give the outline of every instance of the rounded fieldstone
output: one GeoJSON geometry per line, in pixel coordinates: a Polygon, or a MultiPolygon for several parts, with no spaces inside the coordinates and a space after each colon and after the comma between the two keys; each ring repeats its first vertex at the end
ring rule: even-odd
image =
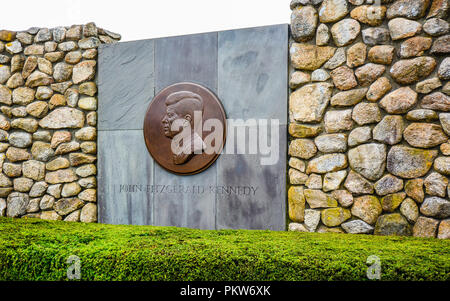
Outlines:
{"type": "Polygon", "coordinates": [[[415,147],[426,148],[430,148],[441,144],[447,141],[448,137],[447,136],[439,125],[427,123],[412,123],[404,131],[403,135],[406,141],[411,145],[415,147]]]}
{"type": "Polygon", "coordinates": [[[382,97],[388,92],[390,91],[392,87],[389,80],[385,77],[380,77],[370,86],[367,92],[366,96],[367,100],[372,101],[377,101],[382,97]]]}
{"type": "Polygon", "coordinates": [[[308,204],[312,209],[320,208],[324,208],[337,207],[337,201],[334,199],[329,195],[320,190],[312,189],[305,189],[304,192],[305,197],[308,204]]]}
{"type": "Polygon", "coordinates": [[[390,45],[376,45],[369,50],[368,54],[368,58],[372,63],[390,65],[393,59],[395,50],[395,47],[390,45]]]}
{"type": "Polygon", "coordinates": [[[324,121],[325,125],[325,129],[327,133],[334,133],[351,130],[353,126],[352,114],[352,110],[350,108],[349,110],[329,111],[325,114],[324,121]]]}
{"type": "Polygon", "coordinates": [[[316,45],[320,46],[324,46],[327,45],[330,38],[330,35],[328,27],[325,24],[321,23],[318,27],[316,33],[316,45]]]}
{"type": "Polygon", "coordinates": [[[344,134],[329,134],[325,135],[322,135],[315,138],[314,142],[320,152],[326,153],[345,152],[347,148],[347,136],[344,134]]]}
{"type": "Polygon", "coordinates": [[[353,220],[342,224],[341,226],[347,233],[354,234],[370,234],[374,231],[374,227],[361,220],[353,220]]]}
{"type": "Polygon", "coordinates": [[[35,71],[27,78],[26,85],[28,87],[34,88],[40,86],[46,86],[52,84],[55,80],[50,76],[46,74],[39,71],[35,71]]]}
{"type": "Polygon", "coordinates": [[[432,44],[432,38],[426,37],[412,37],[403,42],[400,46],[400,48],[398,52],[400,57],[403,58],[408,58],[418,56],[420,56],[424,54],[424,52],[430,48],[432,44]]]}
{"type": "Polygon", "coordinates": [[[425,150],[403,146],[393,146],[389,152],[387,158],[387,170],[391,173],[397,176],[404,178],[416,178],[420,177],[424,175],[429,171],[431,167],[433,162],[437,155],[437,150],[425,150]]]}
{"type": "Polygon", "coordinates": [[[382,208],[378,198],[374,196],[367,195],[355,198],[351,211],[352,215],[357,217],[369,224],[372,225],[376,222],[378,217],[382,212],[382,208]]]}
{"type": "Polygon", "coordinates": [[[78,103],[79,95],[79,93],[77,89],[73,88],[69,88],[65,91],[64,96],[67,101],[67,104],[71,107],[76,107],[78,103]]]}
{"type": "Polygon", "coordinates": [[[90,154],[96,154],[97,152],[97,146],[95,142],[84,142],[80,144],[80,147],[83,153],[90,154]]]}
{"type": "Polygon", "coordinates": [[[417,202],[422,203],[424,199],[423,183],[424,183],[423,179],[414,179],[412,180],[408,180],[405,185],[405,190],[406,194],[417,202]]]}
{"type": "Polygon", "coordinates": [[[433,93],[425,96],[422,100],[420,105],[422,108],[434,110],[444,111],[446,112],[450,111],[450,97],[440,92],[435,92],[433,93]]]}
{"type": "Polygon", "coordinates": [[[48,87],[42,86],[41,86],[37,88],[36,93],[36,98],[39,100],[45,100],[50,98],[53,94],[53,90],[48,87]]]}
{"type": "Polygon", "coordinates": [[[81,189],[80,185],[76,182],[74,182],[72,183],[64,184],[63,188],[62,189],[62,194],[61,192],[62,197],[69,197],[77,195],[80,193],[81,189]]]}
{"type": "Polygon", "coordinates": [[[383,177],[374,184],[374,186],[375,190],[378,195],[382,196],[395,193],[402,190],[403,188],[403,180],[396,177],[392,175],[388,174],[383,177]]]}
{"type": "Polygon", "coordinates": [[[36,182],[32,187],[29,193],[29,196],[32,197],[40,197],[44,195],[48,187],[48,185],[46,182],[42,181],[40,182],[36,182]]]}
{"type": "Polygon", "coordinates": [[[323,69],[318,69],[314,71],[313,71],[311,75],[311,80],[314,82],[321,81],[325,81],[329,79],[330,77],[330,75],[323,69]]]}
{"type": "Polygon", "coordinates": [[[298,157],[304,159],[309,159],[313,157],[317,152],[317,150],[316,146],[312,140],[306,139],[295,139],[290,143],[289,148],[289,155],[291,156],[298,157]]]}
{"type": "Polygon", "coordinates": [[[95,74],[96,65],[96,61],[92,60],[88,60],[78,63],[73,69],[73,74],[72,79],[74,84],[79,84],[85,81],[91,80],[94,78],[95,74]]]}
{"type": "MultiPolygon", "coordinates": [[[[420,82],[416,84],[416,90],[418,93],[427,94],[436,89],[442,86],[442,84],[438,77],[433,77],[435,78],[428,79],[420,82]]],[[[449,62],[450,64],[450,59],[449,62]]]]}
{"type": "MultiPolygon", "coordinates": [[[[95,164],[88,164],[77,168],[75,172],[76,172],[77,175],[84,178],[87,177],[91,176],[96,175],[97,170],[95,164]]],[[[304,164],[302,170],[300,168],[300,172],[305,170],[305,168],[304,164]]],[[[291,160],[294,159],[296,158],[291,158],[291,160]]],[[[298,167],[297,165],[296,167],[298,167]]]]}
{"type": "Polygon", "coordinates": [[[293,10],[291,17],[291,34],[295,41],[300,42],[304,42],[309,40],[313,38],[314,36],[318,21],[318,16],[316,11],[313,6],[299,6],[293,10]]]}
{"type": "Polygon", "coordinates": [[[440,55],[444,55],[450,53],[450,35],[445,35],[434,40],[434,42],[430,52],[432,54],[440,55]]]}
{"type": "Polygon", "coordinates": [[[338,171],[344,169],[348,166],[347,157],[343,154],[328,154],[312,159],[308,164],[306,172],[307,174],[314,173],[323,174],[338,171]]]}
{"type": "Polygon", "coordinates": [[[438,70],[438,75],[440,79],[445,80],[449,80],[450,78],[450,57],[446,57],[441,63],[438,70]]]}
{"type": "Polygon", "coordinates": [[[13,180],[13,184],[15,192],[16,191],[22,192],[26,192],[30,191],[31,188],[34,183],[32,179],[21,177],[23,178],[17,178],[13,180]]]}
{"type": "Polygon", "coordinates": [[[51,31],[47,28],[43,28],[39,30],[34,39],[35,44],[36,43],[48,41],[52,39],[52,31],[51,31]]]}
{"type": "Polygon", "coordinates": [[[344,189],[342,190],[336,190],[332,192],[332,196],[337,200],[342,207],[350,207],[353,203],[353,195],[348,191],[344,189]]]}
{"type": "Polygon", "coordinates": [[[18,217],[22,215],[26,214],[27,207],[29,202],[29,198],[27,194],[22,193],[18,192],[13,192],[11,193],[10,193],[7,199],[7,212],[6,212],[8,217],[18,217]]]}
{"type": "Polygon", "coordinates": [[[57,83],[58,82],[63,82],[68,80],[71,78],[73,70],[73,66],[70,65],[62,62],[61,63],[57,63],[54,68],[54,72],[53,76],[57,83]]]}
{"type": "Polygon", "coordinates": [[[297,222],[303,222],[304,220],[305,199],[304,195],[304,191],[302,187],[298,186],[291,186],[288,191],[288,213],[290,220],[297,222]]]}
{"type": "Polygon", "coordinates": [[[89,202],[96,202],[97,198],[96,197],[96,190],[94,189],[85,189],[87,190],[83,190],[78,196],[78,198],[84,201],[89,202]]]}
{"type": "Polygon", "coordinates": [[[306,85],[297,90],[290,95],[289,106],[292,116],[296,121],[303,122],[320,122],[331,97],[333,86],[327,83],[316,83],[314,84],[306,85]]]}
{"type": "Polygon", "coordinates": [[[434,18],[427,20],[423,26],[423,31],[432,36],[439,36],[448,33],[450,29],[449,23],[446,21],[442,19],[437,18],[434,18]]]}
{"type": "Polygon", "coordinates": [[[38,124],[43,128],[53,129],[72,128],[81,128],[84,124],[85,118],[83,112],[76,109],[64,107],[65,108],[59,108],[54,110],[41,120],[38,124]]]}
{"type": "MultiPolygon", "coordinates": [[[[307,73],[299,71],[296,71],[292,73],[290,78],[289,85],[291,89],[295,89],[299,87],[301,85],[310,82],[310,75],[307,73]]],[[[81,86],[84,84],[80,85],[80,93],[81,91],[81,86]]]]}
{"type": "Polygon", "coordinates": [[[69,159],[71,166],[78,166],[80,165],[92,163],[96,161],[96,157],[94,156],[89,155],[81,153],[70,153],[69,155],[69,159]]]}
{"type": "Polygon", "coordinates": [[[377,124],[373,130],[373,139],[387,144],[392,145],[399,143],[402,139],[402,136],[404,128],[404,124],[402,116],[394,115],[386,115],[380,123],[377,124]]]}
{"type": "Polygon", "coordinates": [[[28,133],[22,132],[14,132],[9,135],[9,143],[13,146],[20,148],[26,148],[32,144],[32,135],[28,133]]]}
{"type": "Polygon", "coordinates": [[[88,37],[78,41],[78,45],[80,49],[87,49],[96,48],[101,44],[100,40],[96,37],[88,37]]]}
{"type": "Polygon", "coordinates": [[[388,214],[380,216],[377,221],[374,232],[375,235],[393,235],[406,236],[410,236],[412,233],[411,227],[406,219],[401,215],[397,213],[391,213],[393,214],[388,214]]]}
{"type": "Polygon", "coordinates": [[[384,97],[378,104],[387,112],[391,114],[404,114],[417,103],[418,94],[409,87],[402,87],[395,90],[384,97]]]}
{"type": "Polygon", "coordinates": [[[351,68],[360,66],[365,63],[367,46],[363,43],[360,42],[353,45],[347,50],[347,65],[351,68]]]}
{"type": "Polygon", "coordinates": [[[334,95],[331,99],[331,105],[334,106],[342,107],[349,106],[353,106],[359,103],[365,97],[368,90],[367,88],[359,88],[361,89],[356,89],[340,92],[334,95]]]}
{"type": "Polygon", "coordinates": [[[323,66],[324,68],[329,69],[334,69],[340,66],[346,62],[346,54],[344,46],[336,50],[334,54],[323,66]]]}
{"type": "Polygon", "coordinates": [[[304,70],[308,70],[313,71],[319,68],[329,59],[333,56],[336,50],[334,47],[324,46],[318,46],[300,43],[293,43],[290,49],[290,57],[292,66],[297,69],[304,70]]]}
{"type": "Polygon", "coordinates": [[[75,42],[71,41],[67,41],[69,42],[65,42],[58,44],[58,49],[62,51],[68,52],[74,50],[78,48],[78,46],[75,42]]]}
{"type": "Polygon", "coordinates": [[[446,175],[450,175],[450,157],[438,157],[434,162],[434,169],[440,173],[446,175]]]}
{"type": "Polygon", "coordinates": [[[21,129],[27,132],[32,133],[36,132],[38,128],[38,123],[35,119],[27,118],[17,118],[19,119],[14,119],[11,123],[11,127],[14,128],[21,129]]]}
{"type": "Polygon", "coordinates": [[[425,188],[428,195],[434,196],[445,197],[446,195],[448,184],[449,183],[447,178],[436,172],[433,172],[427,176],[424,181],[425,188]]]}
{"type": "Polygon", "coordinates": [[[9,43],[5,44],[5,50],[9,53],[13,55],[18,53],[22,52],[23,49],[21,43],[17,40],[16,40],[9,43]]]}
{"type": "Polygon", "coordinates": [[[364,126],[366,127],[358,127],[351,131],[348,137],[348,145],[352,147],[355,146],[368,142],[372,137],[372,129],[368,126],[364,126]]]}
{"type": "Polygon", "coordinates": [[[78,107],[84,110],[94,111],[97,110],[97,99],[94,97],[85,97],[78,100],[78,107]]]}
{"type": "Polygon", "coordinates": [[[368,86],[384,73],[385,69],[385,66],[377,64],[369,63],[365,65],[360,67],[355,70],[355,74],[360,85],[363,86],[368,86]]]}
{"type": "Polygon", "coordinates": [[[429,197],[424,200],[424,201],[420,208],[420,212],[424,215],[443,219],[449,217],[450,215],[450,203],[448,200],[438,197],[429,197]]]}
{"type": "MultiPolygon", "coordinates": [[[[319,125],[309,125],[294,123],[290,123],[288,128],[289,132],[290,135],[297,138],[306,138],[315,137],[319,135],[323,130],[323,128],[319,125]]],[[[90,124],[88,120],[88,125],[95,126],[96,121],[96,119],[94,124],[90,124]]],[[[89,115],[87,117],[89,120],[89,115]]],[[[90,113],[94,113],[96,112],[92,112],[90,113]]]]}
{"type": "Polygon", "coordinates": [[[11,76],[11,74],[9,66],[0,66],[0,84],[4,84],[11,76]]]}
{"type": "Polygon", "coordinates": [[[386,11],[386,6],[370,5],[363,5],[355,8],[351,11],[350,16],[355,19],[362,23],[367,24],[371,26],[377,26],[381,25],[385,17],[386,11]]]}
{"type": "Polygon", "coordinates": [[[12,94],[13,102],[14,104],[21,105],[26,105],[32,102],[34,98],[35,94],[35,90],[25,87],[21,87],[14,89],[12,94]]]}
{"type": "Polygon", "coordinates": [[[344,19],[334,24],[331,28],[331,33],[336,46],[340,47],[348,45],[352,43],[356,39],[360,32],[361,28],[359,22],[353,19],[344,19]]]}
{"type": "Polygon", "coordinates": [[[397,193],[391,194],[384,196],[381,200],[382,207],[384,212],[394,212],[400,205],[406,197],[406,193],[402,192],[403,193],[397,193]]]}
{"type": "Polygon", "coordinates": [[[321,5],[319,9],[319,14],[320,22],[325,23],[335,22],[340,20],[346,16],[348,12],[348,5],[346,0],[324,0],[321,5]]]}
{"type": "Polygon", "coordinates": [[[395,17],[404,17],[410,19],[418,19],[422,18],[425,14],[429,4],[430,0],[397,0],[390,6],[387,12],[387,19],[391,19],[395,17]]]}
{"type": "Polygon", "coordinates": [[[332,191],[339,189],[340,186],[342,182],[343,182],[347,175],[347,171],[343,170],[335,172],[326,174],[323,181],[323,191],[327,192],[332,191]]]}
{"type": "Polygon", "coordinates": [[[68,159],[61,157],[60,157],[53,160],[46,164],[46,169],[51,171],[55,171],[60,169],[64,169],[70,167],[70,163],[68,159]]]}
{"type": "Polygon", "coordinates": [[[361,145],[352,149],[348,153],[348,157],[349,163],[351,168],[362,175],[366,178],[370,180],[376,180],[380,178],[383,174],[385,169],[386,153],[386,146],[382,144],[371,143],[367,144],[361,145]]]}
{"type": "Polygon", "coordinates": [[[397,40],[402,39],[413,36],[420,32],[422,28],[422,25],[418,22],[410,20],[403,18],[395,18],[388,22],[388,25],[390,33],[392,40],[397,40]]]}
{"type": "Polygon", "coordinates": [[[50,144],[44,142],[38,141],[37,141],[33,143],[31,150],[31,151],[33,158],[36,160],[47,162],[50,158],[54,156],[54,150],[51,148],[50,144]]]}
{"type": "Polygon", "coordinates": [[[411,223],[415,223],[417,220],[419,216],[419,209],[417,205],[412,199],[408,198],[407,199],[403,201],[400,207],[400,211],[403,216],[411,223]]]}
{"type": "Polygon", "coordinates": [[[329,227],[335,227],[340,225],[347,220],[351,218],[351,214],[349,210],[347,209],[342,208],[338,207],[340,208],[332,208],[326,209],[321,212],[321,219],[323,224],[329,227]]]}
{"type": "Polygon", "coordinates": [[[389,31],[385,28],[381,27],[373,27],[362,30],[362,36],[364,43],[371,46],[379,44],[385,44],[389,43],[390,39],[390,35],[389,31]]]}
{"type": "Polygon", "coordinates": [[[368,103],[364,102],[356,105],[353,110],[352,115],[352,119],[359,125],[364,125],[372,123],[376,123],[380,121],[381,119],[381,113],[376,103],[368,103]]]}
{"type": "Polygon", "coordinates": [[[57,213],[62,216],[67,215],[72,212],[83,207],[84,204],[85,203],[77,198],[64,198],[59,200],[54,204],[54,208],[57,213]]]}

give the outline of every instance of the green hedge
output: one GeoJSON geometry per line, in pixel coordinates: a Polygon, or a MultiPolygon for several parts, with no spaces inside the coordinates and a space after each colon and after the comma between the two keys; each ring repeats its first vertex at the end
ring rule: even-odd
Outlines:
{"type": "Polygon", "coordinates": [[[376,255],[381,259],[381,280],[450,280],[450,241],[404,237],[384,237],[360,235],[303,233],[238,230],[206,231],[165,227],[137,226],[122,226],[43,221],[35,220],[0,218],[0,280],[66,280],[67,259],[71,254],[81,258],[82,280],[220,280],[229,281],[256,280],[366,280],[367,256],[376,255]]]}

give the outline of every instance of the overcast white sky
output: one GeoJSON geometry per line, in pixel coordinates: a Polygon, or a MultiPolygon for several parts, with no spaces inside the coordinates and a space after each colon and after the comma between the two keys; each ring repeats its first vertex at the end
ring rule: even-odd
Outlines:
{"type": "Polygon", "coordinates": [[[0,0],[7,2],[2,4],[3,9],[0,19],[0,29],[25,30],[32,26],[43,27],[52,27],[64,25],[81,24],[93,21],[100,27],[122,34],[122,41],[126,41],[159,37],[250,27],[276,24],[289,23],[290,19],[289,0],[119,0],[0,0]]]}

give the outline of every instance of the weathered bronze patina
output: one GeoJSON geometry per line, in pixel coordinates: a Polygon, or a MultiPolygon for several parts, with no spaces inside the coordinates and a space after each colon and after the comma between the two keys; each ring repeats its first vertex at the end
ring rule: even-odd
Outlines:
{"type": "Polygon", "coordinates": [[[181,175],[189,175],[199,173],[207,169],[218,158],[225,143],[226,131],[226,115],[221,103],[214,93],[199,84],[184,82],[172,85],[162,90],[154,97],[147,110],[144,121],[144,137],[147,148],[152,157],[160,166],[173,173],[181,175]],[[204,122],[211,119],[218,120],[222,125],[223,136],[211,144],[214,148],[218,142],[220,151],[211,152],[209,143],[205,143],[205,139],[214,129],[204,130],[204,122]],[[178,151],[174,149],[174,145],[178,147],[178,151]]]}

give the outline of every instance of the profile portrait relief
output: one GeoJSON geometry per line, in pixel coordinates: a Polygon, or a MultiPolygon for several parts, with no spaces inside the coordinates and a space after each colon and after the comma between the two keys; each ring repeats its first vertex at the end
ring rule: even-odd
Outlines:
{"type": "Polygon", "coordinates": [[[202,133],[203,100],[201,96],[195,93],[188,91],[180,91],[169,94],[165,100],[166,112],[161,121],[164,135],[172,140],[170,152],[171,151],[174,164],[179,165],[186,163],[194,156],[202,153],[206,146],[202,138],[198,133],[202,133]]]}

